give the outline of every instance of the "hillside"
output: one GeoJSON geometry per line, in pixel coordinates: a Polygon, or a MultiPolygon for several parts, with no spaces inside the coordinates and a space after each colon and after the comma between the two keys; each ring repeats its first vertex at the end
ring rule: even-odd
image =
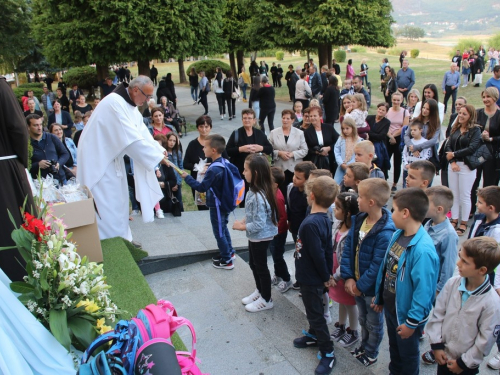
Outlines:
{"type": "Polygon", "coordinates": [[[413,24],[423,28],[432,35],[441,33],[466,34],[470,32],[493,33],[498,32],[500,25],[500,0],[482,0],[478,2],[467,0],[441,0],[437,1],[433,0],[392,0],[393,8],[393,16],[398,25],[413,24]]]}

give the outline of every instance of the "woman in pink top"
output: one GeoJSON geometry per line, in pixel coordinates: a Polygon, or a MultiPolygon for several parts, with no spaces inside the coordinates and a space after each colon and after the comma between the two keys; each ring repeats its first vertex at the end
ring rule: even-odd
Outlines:
{"type": "Polygon", "coordinates": [[[403,126],[408,125],[410,114],[405,108],[401,107],[401,104],[403,100],[403,95],[399,92],[395,92],[392,96],[392,106],[387,113],[386,117],[391,121],[388,134],[389,142],[388,148],[389,160],[394,155],[392,166],[393,166],[393,185],[391,191],[394,192],[397,190],[397,184],[401,175],[402,153],[399,147],[401,140],[401,133],[403,126]]]}
{"type": "Polygon", "coordinates": [[[150,129],[149,129],[153,137],[158,134],[162,134],[165,135],[173,131],[172,130],[172,129],[165,125],[164,120],[164,112],[162,108],[160,107],[156,107],[158,108],[154,108],[151,112],[152,122],[150,129]]]}
{"type": "Polygon", "coordinates": [[[356,74],[353,67],[352,66],[352,59],[349,59],[346,68],[346,79],[352,79],[356,74]]]}

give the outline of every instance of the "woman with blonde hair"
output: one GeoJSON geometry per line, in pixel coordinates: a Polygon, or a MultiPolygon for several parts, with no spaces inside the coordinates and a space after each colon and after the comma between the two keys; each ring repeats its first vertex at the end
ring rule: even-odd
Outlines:
{"type": "Polygon", "coordinates": [[[420,94],[418,90],[416,89],[412,89],[408,94],[407,99],[406,108],[408,111],[412,120],[414,112],[414,111],[417,104],[420,100],[420,94]]]}

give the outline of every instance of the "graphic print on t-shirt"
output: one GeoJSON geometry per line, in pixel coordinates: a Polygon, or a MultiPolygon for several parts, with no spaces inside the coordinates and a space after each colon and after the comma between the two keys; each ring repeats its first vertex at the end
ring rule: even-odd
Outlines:
{"type": "Polygon", "coordinates": [[[299,236],[297,236],[297,240],[295,246],[294,259],[299,259],[301,258],[301,254],[300,252],[303,246],[301,240],[299,236]]]}
{"type": "Polygon", "coordinates": [[[395,288],[398,266],[399,259],[402,253],[406,248],[402,246],[396,241],[391,248],[389,252],[386,269],[385,282],[384,289],[391,293],[395,293],[395,288]]]}

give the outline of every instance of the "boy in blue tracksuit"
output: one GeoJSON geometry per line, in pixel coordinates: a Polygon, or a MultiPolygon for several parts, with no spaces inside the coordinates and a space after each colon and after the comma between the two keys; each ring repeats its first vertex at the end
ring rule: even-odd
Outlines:
{"type": "Polygon", "coordinates": [[[393,210],[392,218],[395,225],[399,230],[395,232],[387,250],[383,263],[379,270],[376,285],[376,291],[372,308],[380,312],[384,310],[389,341],[390,361],[389,370],[392,375],[415,375],[419,373],[419,340],[432,308],[435,297],[439,270],[439,259],[434,246],[433,241],[421,224],[427,213],[430,201],[424,191],[418,188],[408,188],[398,192],[393,199],[393,210]]]}
{"type": "Polygon", "coordinates": [[[358,202],[360,213],[352,217],[352,224],[346,239],[341,264],[341,276],[345,281],[345,288],[348,293],[354,296],[359,313],[359,321],[361,328],[361,346],[350,352],[366,367],[376,364],[380,343],[383,337],[383,316],[380,312],[376,312],[370,307],[375,291],[376,278],[387,247],[393,234],[396,229],[392,220],[390,212],[384,208],[390,196],[390,186],[384,179],[376,178],[370,178],[360,182],[358,186],[358,202]]]}
{"type": "MultiPolygon", "coordinates": [[[[210,214],[210,218],[214,235],[221,255],[212,259],[214,268],[230,270],[234,268],[233,259],[235,256],[235,251],[232,245],[231,238],[227,227],[229,212],[224,212],[221,206],[218,214],[214,195],[219,198],[222,197],[224,186],[227,182],[227,174],[224,166],[211,166],[208,169],[203,180],[199,182],[185,172],[181,176],[190,187],[200,192],[206,192],[206,204],[209,208],[210,214]]],[[[209,136],[205,140],[204,151],[206,158],[211,158],[213,162],[230,163],[221,157],[225,149],[225,140],[221,135],[214,134],[209,136]]]]}

